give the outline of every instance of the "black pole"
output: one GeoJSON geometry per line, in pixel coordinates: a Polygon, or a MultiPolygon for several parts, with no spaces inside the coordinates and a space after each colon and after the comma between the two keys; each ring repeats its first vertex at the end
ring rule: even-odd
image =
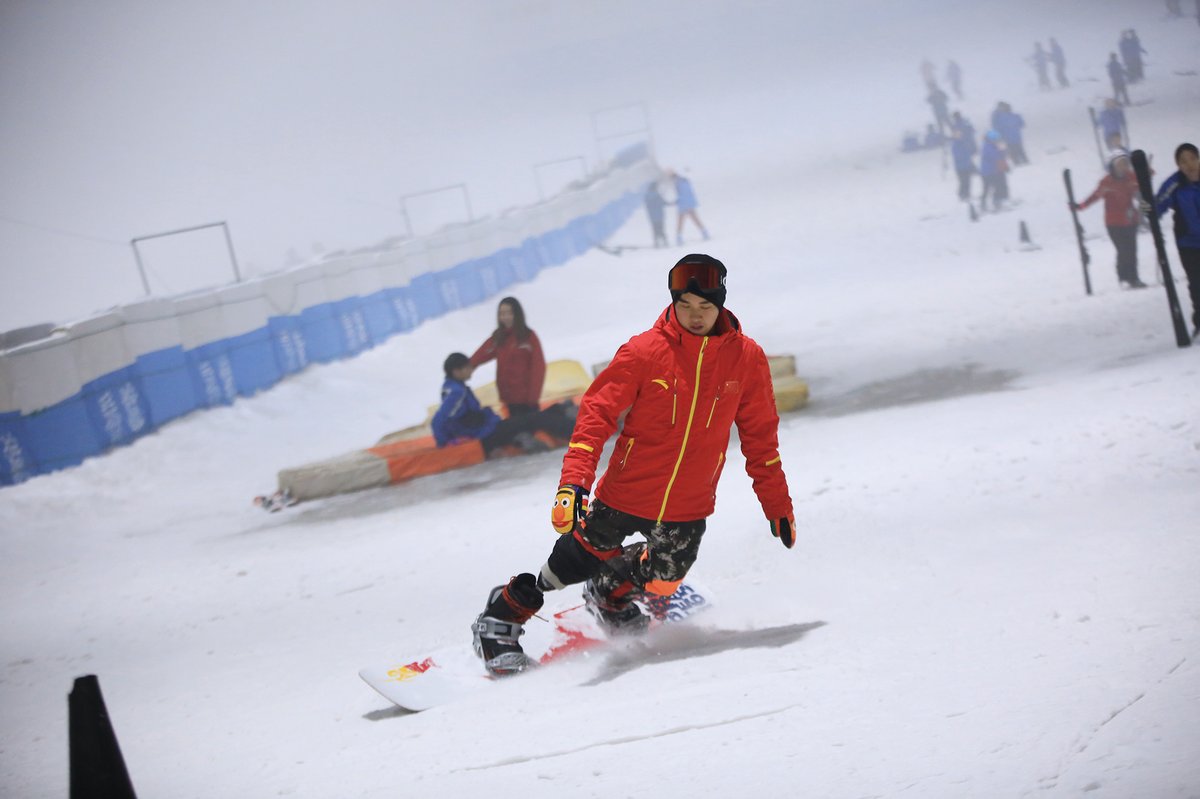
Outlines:
{"type": "Polygon", "coordinates": [[[69,722],[70,799],[136,799],[134,791],[95,674],[76,678],[68,698],[69,722]]]}
{"type": "Polygon", "coordinates": [[[1093,295],[1089,272],[1090,255],[1084,241],[1084,231],[1078,219],[1071,177],[1069,169],[1064,169],[1063,176],[1080,254],[1086,295],[1093,295]]]}
{"type": "Polygon", "coordinates": [[[1161,275],[1166,292],[1177,345],[1181,348],[1191,346],[1191,339],[1187,329],[1167,257],[1166,249],[1157,212],[1154,206],[1154,197],[1148,161],[1145,152],[1139,149],[1132,152],[1131,159],[1143,200],[1151,207],[1147,215],[1154,241],[1161,275]]]}

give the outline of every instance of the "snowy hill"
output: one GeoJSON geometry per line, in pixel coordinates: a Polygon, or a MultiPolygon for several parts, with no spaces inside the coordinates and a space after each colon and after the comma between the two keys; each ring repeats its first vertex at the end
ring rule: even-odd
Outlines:
{"type": "MultiPolygon", "coordinates": [[[[25,797],[62,796],[67,786],[66,694],[75,676],[97,673],[138,795],[171,797],[634,796],[1200,797],[1200,349],[1176,349],[1148,235],[1138,239],[1143,291],[1118,288],[1099,208],[1084,212],[1095,294],[1086,297],[1060,173],[1070,167],[1082,193],[1102,176],[1085,109],[1104,98],[1102,64],[1122,29],[1135,26],[1151,56],[1129,113],[1134,144],[1155,156],[1160,180],[1179,141],[1199,139],[1200,31],[1193,20],[1168,20],[1157,4],[1061,2],[1006,24],[1004,39],[986,38],[957,11],[923,39],[927,17],[871,16],[855,52],[877,52],[874,85],[849,87],[832,77],[720,95],[718,121],[701,132],[683,118],[694,88],[655,120],[660,159],[694,178],[713,241],[614,256],[595,251],[516,290],[550,357],[601,362],[666,306],[665,271],[685,251],[708,250],[730,266],[728,305],[768,352],[794,354],[814,401],[781,421],[781,449],[801,532],[792,552],[771,537],[734,447],[695,572],[721,599],[696,629],[630,669],[599,658],[566,663],[420,715],[397,712],[356,677],[359,666],[471,641],[468,627],[494,584],[541,565],[555,538],[547,520],[561,459],[553,452],[264,514],[249,504],[280,468],[354,449],[420,419],[437,394],[444,354],[478,345],[495,320],[491,304],[437,320],[349,362],[313,368],[261,396],[184,419],[105,457],[0,492],[0,794],[25,797]],[[937,151],[900,155],[899,131],[926,118],[916,64],[953,48],[967,75],[968,99],[958,105],[980,130],[1001,98],[1025,115],[1030,163],[1009,176],[1015,208],[971,222],[937,151]],[[1068,90],[1041,93],[1022,57],[1053,30],[1068,49],[1075,79],[1068,90]],[[793,100],[836,96],[853,87],[861,103],[821,128],[793,100]],[[768,96],[781,118],[738,137],[738,119],[756,121],[768,96]],[[1019,246],[1021,220],[1040,249],[1019,246]]],[[[707,41],[728,18],[705,5],[690,33],[707,41]]],[[[613,242],[648,243],[649,227],[639,216],[613,242]]],[[[764,62],[787,51],[782,34],[755,51],[764,62]]]]}

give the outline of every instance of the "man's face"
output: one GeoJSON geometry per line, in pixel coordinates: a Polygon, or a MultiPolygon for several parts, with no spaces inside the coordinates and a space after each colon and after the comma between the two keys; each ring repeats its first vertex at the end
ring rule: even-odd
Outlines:
{"type": "Polygon", "coordinates": [[[1186,150],[1180,153],[1177,163],[1181,171],[1188,180],[1192,182],[1200,182],[1200,156],[1186,150]]]}
{"type": "Polygon", "coordinates": [[[702,297],[686,291],[674,305],[676,315],[681,325],[687,330],[695,335],[704,336],[709,335],[716,323],[720,310],[717,306],[702,297]]]}

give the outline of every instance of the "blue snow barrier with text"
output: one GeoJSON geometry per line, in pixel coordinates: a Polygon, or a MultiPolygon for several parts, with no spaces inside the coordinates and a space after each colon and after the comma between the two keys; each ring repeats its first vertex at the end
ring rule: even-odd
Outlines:
{"type": "Polygon", "coordinates": [[[197,399],[200,407],[216,407],[231,404],[237,396],[237,389],[225,339],[202,345],[186,352],[189,369],[197,399]]]}
{"type": "Polygon", "coordinates": [[[277,363],[284,374],[293,374],[305,368],[308,363],[307,348],[300,319],[296,316],[287,315],[269,317],[267,325],[277,363]]]}
{"type": "Polygon", "coordinates": [[[103,449],[127,443],[153,429],[148,406],[137,383],[133,367],[129,365],[83,384],[81,393],[97,440],[103,449]]]}
{"type": "Polygon", "coordinates": [[[340,331],[342,346],[342,357],[351,356],[371,347],[373,343],[370,338],[362,308],[362,299],[357,296],[351,296],[332,303],[340,331]]]}
{"type": "Polygon", "coordinates": [[[39,473],[39,468],[29,449],[22,416],[19,411],[0,413],[0,485],[16,485],[39,473]]]}
{"type": "Polygon", "coordinates": [[[397,333],[407,332],[416,328],[421,322],[420,312],[414,301],[410,287],[406,286],[385,289],[383,293],[388,300],[391,310],[395,317],[395,329],[397,333]]]}

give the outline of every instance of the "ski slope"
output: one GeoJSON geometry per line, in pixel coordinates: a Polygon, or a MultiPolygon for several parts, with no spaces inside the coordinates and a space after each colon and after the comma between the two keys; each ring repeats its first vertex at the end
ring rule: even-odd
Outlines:
{"type": "MultiPolygon", "coordinates": [[[[56,798],[68,790],[66,697],[75,676],[98,674],[136,791],[146,797],[699,797],[1200,797],[1200,348],[1176,349],[1148,234],[1138,239],[1143,291],[1119,289],[1099,207],[1084,213],[1095,294],[1086,297],[1060,173],[1070,167],[1082,195],[1102,176],[1085,110],[1104,96],[1103,62],[1121,29],[1136,26],[1151,56],[1129,117],[1134,144],[1155,156],[1161,180],[1179,141],[1200,139],[1200,29],[1127,3],[1052,7],[1002,42],[981,39],[961,56],[969,94],[960,107],[980,131],[1000,98],[1025,116],[1030,163],[1009,176],[1015,208],[971,222],[937,151],[900,155],[899,134],[908,123],[801,131],[795,110],[745,143],[722,135],[693,136],[669,113],[656,130],[663,165],[690,168],[713,241],[614,256],[595,251],[516,289],[549,357],[601,362],[666,306],[665,271],[680,255],[699,248],[730,267],[728,306],[769,353],[794,354],[814,400],[781,421],[780,440],[801,534],[792,552],[771,537],[734,446],[694,574],[720,598],[691,634],[663,640],[653,658],[581,658],[418,715],[396,711],[356,677],[360,667],[470,641],[469,627],[492,586],[542,563],[555,538],[547,520],[562,454],[546,453],[264,514],[249,504],[281,468],[342,453],[419,420],[438,394],[444,355],[476,346],[495,323],[491,303],[436,320],[348,362],[316,367],[262,395],[180,420],[120,451],[0,492],[0,795],[56,798]],[[1032,74],[984,69],[1002,57],[1013,60],[1086,7],[1086,20],[1056,29],[1074,64],[1071,89],[1040,94],[1032,74]],[[1024,220],[1037,249],[1019,245],[1024,220]]],[[[889,71],[880,60],[875,110],[902,107],[924,120],[917,56],[889,71]]],[[[610,243],[648,243],[649,225],[638,215],[610,243]]],[[[727,107],[747,111],[761,97],[738,95],[727,107]]],[[[833,81],[808,84],[803,92],[843,92],[833,81]]]]}

